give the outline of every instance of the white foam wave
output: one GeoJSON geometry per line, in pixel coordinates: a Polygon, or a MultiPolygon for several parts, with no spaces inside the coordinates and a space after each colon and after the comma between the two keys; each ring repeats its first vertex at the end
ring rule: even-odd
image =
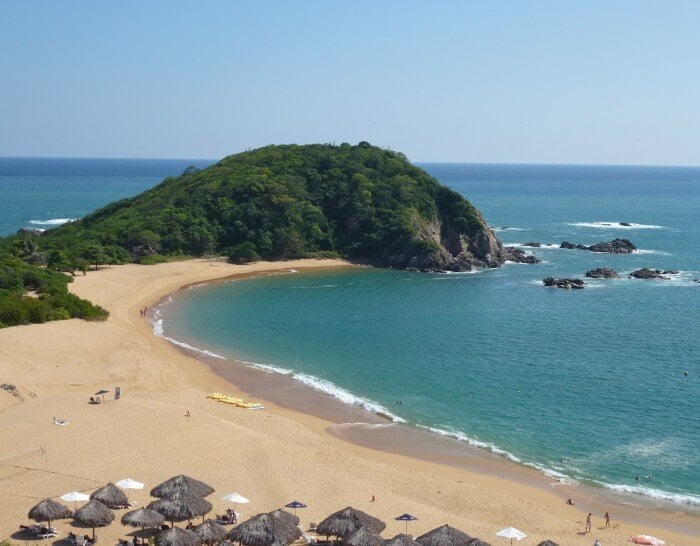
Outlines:
{"type": "Polygon", "coordinates": [[[291,377],[296,380],[314,389],[328,394],[344,403],[361,407],[371,412],[389,419],[393,422],[406,422],[402,418],[393,414],[389,410],[377,403],[372,401],[355,395],[346,390],[341,388],[330,382],[308,374],[300,373],[293,373],[291,377]]]}
{"type": "Polygon", "coordinates": [[[458,431],[447,430],[428,426],[418,425],[419,428],[424,428],[437,435],[449,437],[476,447],[481,448],[502,456],[513,462],[520,463],[523,461],[513,454],[500,448],[493,443],[481,441],[470,437],[458,431]]]}
{"type": "Polygon", "coordinates": [[[541,249],[561,249],[560,244],[542,244],[538,247],[529,246],[522,243],[509,243],[505,246],[510,246],[518,248],[521,248],[529,250],[533,250],[533,251],[541,249]]]}
{"type": "Polygon", "coordinates": [[[492,227],[493,231],[499,232],[506,231],[527,231],[527,229],[526,228],[522,228],[505,226],[503,227],[492,227]]]}
{"type": "Polygon", "coordinates": [[[620,484],[610,484],[602,482],[595,482],[607,489],[622,493],[641,495],[653,498],[672,502],[678,504],[683,504],[691,506],[700,506],[700,496],[691,494],[685,494],[669,492],[657,489],[639,486],[635,486],[620,484]]]}
{"type": "Polygon", "coordinates": [[[646,229],[665,229],[665,226],[658,225],[642,224],[627,222],[630,225],[623,225],[619,222],[574,222],[572,223],[567,223],[566,225],[577,227],[585,227],[599,229],[621,229],[625,230],[646,229]]]}
{"type": "Polygon", "coordinates": [[[307,386],[324,393],[328,394],[346,404],[362,407],[370,412],[384,417],[395,423],[401,423],[406,421],[402,418],[392,413],[386,408],[375,402],[355,395],[344,389],[328,381],[316,377],[309,374],[294,372],[293,370],[273,365],[241,360],[237,360],[238,362],[271,374],[285,375],[307,386]]]}
{"type": "Polygon", "coordinates": [[[395,423],[378,423],[356,422],[351,422],[349,423],[339,423],[332,426],[331,428],[336,429],[352,428],[356,427],[366,429],[381,429],[395,426],[395,423]]]}
{"type": "Polygon", "coordinates": [[[73,221],[77,220],[77,218],[53,218],[55,219],[39,220],[30,220],[29,223],[33,225],[61,225],[73,221]]]}
{"type": "Polygon", "coordinates": [[[663,251],[648,249],[637,249],[631,252],[634,254],[643,255],[667,255],[669,256],[673,254],[663,251]]]}
{"type": "MultiPolygon", "coordinates": [[[[223,356],[208,350],[199,348],[165,335],[163,327],[163,318],[158,318],[152,322],[153,326],[153,331],[155,335],[164,339],[176,345],[195,352],[214,358],[226,360],[226,357],[223,356]]],[[[156,317],[160,314],[158,310],[156,310],[156,317]]]]}

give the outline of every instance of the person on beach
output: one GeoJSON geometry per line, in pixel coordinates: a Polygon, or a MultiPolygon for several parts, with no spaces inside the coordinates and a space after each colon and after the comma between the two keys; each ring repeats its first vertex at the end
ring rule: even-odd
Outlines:
{"type": "Polygon", "coordinates": [[[575,500],[574,502],[572,498],[568,498],[566,502],[567,505],[571,505],[571,506],[575,505],[575,500]]]}
{"type": "Polygon", "coordinates": [[[588,513],[586,520],[585,533],[590,533],[592,524],[591,523],[591,518],[592,514],[590,513],[588,513]]]}
{"type": "Polygon", "coordinates": [[[602,545],[599,539],[597,537],[594,543],[594,546],[602,546],[602,545]]]}
{"type": "Polygon", "coordinates": [[[607,511],[604,513],[605,527],[608,528],[610,527],[610,516],[608,512],[607,511]]]}

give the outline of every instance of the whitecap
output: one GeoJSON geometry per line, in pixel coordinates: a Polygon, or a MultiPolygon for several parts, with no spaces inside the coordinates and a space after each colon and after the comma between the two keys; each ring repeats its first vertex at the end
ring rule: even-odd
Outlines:
{"type": "Polygon", "coordinates": [[[77,220],[77,218],[53,218],[55,219],[39,220],[30,220],[29,223],[33,225],[60,225],[77,220]]]}
{"type": "Polygon", "coordinates": [[[641,224],[629,222],[625,222],[631,225],[623,225],[619,222],[574,222],[572,223],[566,223],[566,225],[577,227],[585,227],[599,229],[621,229],[625,230],[646,229],[665,229],[666,226],[646,224],[641,224]]]}
{"type": "MultiPolygon", "coordinates": [[[[195,352],[214,358],[226,360],[226,357],[205,349],[199,348],[165,335],[163,325],[163,320],[162,318],[156,318],[156,320],[152,321],[153,331],[155,335],[176,345],[195,352]]],[[[154,314],[158,317],[161,315],[158,309],[154,314]]]]}
{"type": "Polygon", "coordinates": [[[421,425],[416,425],[420,428],[426,429],[435,434],[452,438],[476,447],[487,450],[491,452],[504,457],[513,462],[520,463],[523,461],[518,457],[507,451],[500,448],[494,444],[489,442],[485,442],[468,436],[462,432],[421,425]]]}
{"type": "Polygon", "coordinates": [[[640,495],[648,497],[672,502],[678,504],[682,504],[692,506],[700,506],[700,496],[691,494],[686,494],[670,492],[657,489],[640,486],[636,486],[621,484],[611,484],[597,481],[595,482],[607,489],[618,492],[623,493],[640,495]]]}
{"type": "Polygon", "coordinates": [[[492,230],[497,232],[508,231],[529,231],[525,228],[524,228],[504,226],[505,227],[493,227],[491,228],[492,230]]]}

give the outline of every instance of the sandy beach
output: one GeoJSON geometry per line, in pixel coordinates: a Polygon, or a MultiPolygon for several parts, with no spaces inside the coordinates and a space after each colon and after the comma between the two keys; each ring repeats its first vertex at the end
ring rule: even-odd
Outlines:
{"type": "MultiPolygon", "coordinates": [[[[388,523],[383,536],[390,537],[405,530],[404,524],[392,518],[407,511],[420,519],[410,524],[408,532],[417,536],[445,522],[493,544],[508,543],[494,536],[497,530],[511,525],[529,534],[523,544],[533,545],[549,537],[562,545],[590,545],[599,537],[603,545],[626,544],[628,536],[644,532],[664,538],[672,546],[700,544],[698,519],[678,514],[666,524],[640,523],[644,516],[618,521],[613,512],[613,529],[603,529],[603,510],[593,507],[593,533],[582,536],[587,505],[565,506],[559,493],[527,482],[506,477],[363,447],[326,432],[333,422],[275,405],[263,397],[254,399],[198,361],[152,333],[151,324],[138,313],[142,307],[155,305],[162,297],[187,285],[240,275],[296,269],[348,266],[333,260],[301,260],[236,266],[217,261],[195,260],[149,266],[123,265],[76,277],[71,291],[108,309],[111,317],[105,322],[65,321],[0,330],[0,383],[16,385],[16,393],[0,391],[0,540],[10,538],[27,519],[28,509],[44,497],[56,497],[73,490],[89,493],[105,483],[129,477],[146,483],[146,490],[130,492],[130,499],[144,505],[151,487],[175,474],[187,474],[211,484],[217,491],[209,498],[217,514],[229,507],[219,497],[236,490],[252,501],[239,509],[244,518],[282,506],[296,498],[309,506],[298,513],[304,526],[349,505],[366,511],[388,523]],[[264,403],[263,411],[250,411],[219,404],[205,397],[215,390],[264,403]],[[102,387],[110,391],[103,405],[87,405],[88,398],[102,387]],[[69,420],[68,427],[54,426],[53,417],[69,420]],[[114,402],[112,391],[120,386],[122,398],[114,402]]],[[[132,531],[117,522],[98,531],[100,544],[114,544],[132,531]]],[[[56,522],[63,536],[71,529],[69,520],[56,522]]]]}

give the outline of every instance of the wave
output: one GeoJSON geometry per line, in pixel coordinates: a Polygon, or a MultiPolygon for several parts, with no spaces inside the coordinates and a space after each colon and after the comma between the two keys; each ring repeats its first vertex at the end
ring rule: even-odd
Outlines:
{"type": "Polygon", "coordinates": [[[621,484],[609,484],[604,482],[596,481],[596,483],[607,489],[622,493],[640,495],[648,497],[672,502],[676,504],[682,504],[690,506],[700,506],[700,496],[691,494],[685,494],[669,492],[657,489],[639,486],[633,486],[621,484]]]}
{"type": "Polygon", "coordinates": [[[156,319],[152,321],[153,329],[154,334],[178,346],[210,357],[226,360],[226,357],[205,349],[202,349],[191,345],[168,336],[164,334],[163,323],[163,319],[158,317],[160,313],[156,309],[156,319]]]}
{"type": "Polygon", "coordinates": [[[33,225],[60,225],[77,220],[77,218],[53,218],[55,219],[39,220],[30,220],[29,223],[33,225]]]}
{"type": "Polygon", "coordinates": [[[504,245],[534,251],[542,249],[561,249],[560,244],[548,244],[542,243],[539,247],[535,247],[527,245],[523,243],[508,243],[504,245]]]}
{"type": "Polygon", "coordinates": [[[505,227],[492,227],[491,229],[496,232],[509,231],[529,231],[525,228],[503,226],[505,227]]]}
{"type": "Polygon", "coordinates": [[[425,429],[435,434],[442,436],[449,437],[476,447],[487,450],[493,453],[504,457],[513,462],[522,463],[521,459],[515,455],[507,451],[500,448],[493,443],[481,441],[470,437],[461,432],[422,425],[416,425],[420,428],[425,429]]]}
{"type": "Polygon", "coordinates": [[[566,225],[577,227],[584,227],[600,229],[621,229],[625,230],[646,229],[665,229],[665,226],[658,225],[642,224],[628,222],[624,222],[630,225],[624,225],[620,222],[575,222],[571,223],[566,223],[566,225]]]}
{"type": "Polygon", "coordinates": [[[637,249],[633,251],[632,250],[632,254],[643,255],[664,255],[669,256],[673,254],[663,251],[656,250],[650,249],[637,249]]]}

